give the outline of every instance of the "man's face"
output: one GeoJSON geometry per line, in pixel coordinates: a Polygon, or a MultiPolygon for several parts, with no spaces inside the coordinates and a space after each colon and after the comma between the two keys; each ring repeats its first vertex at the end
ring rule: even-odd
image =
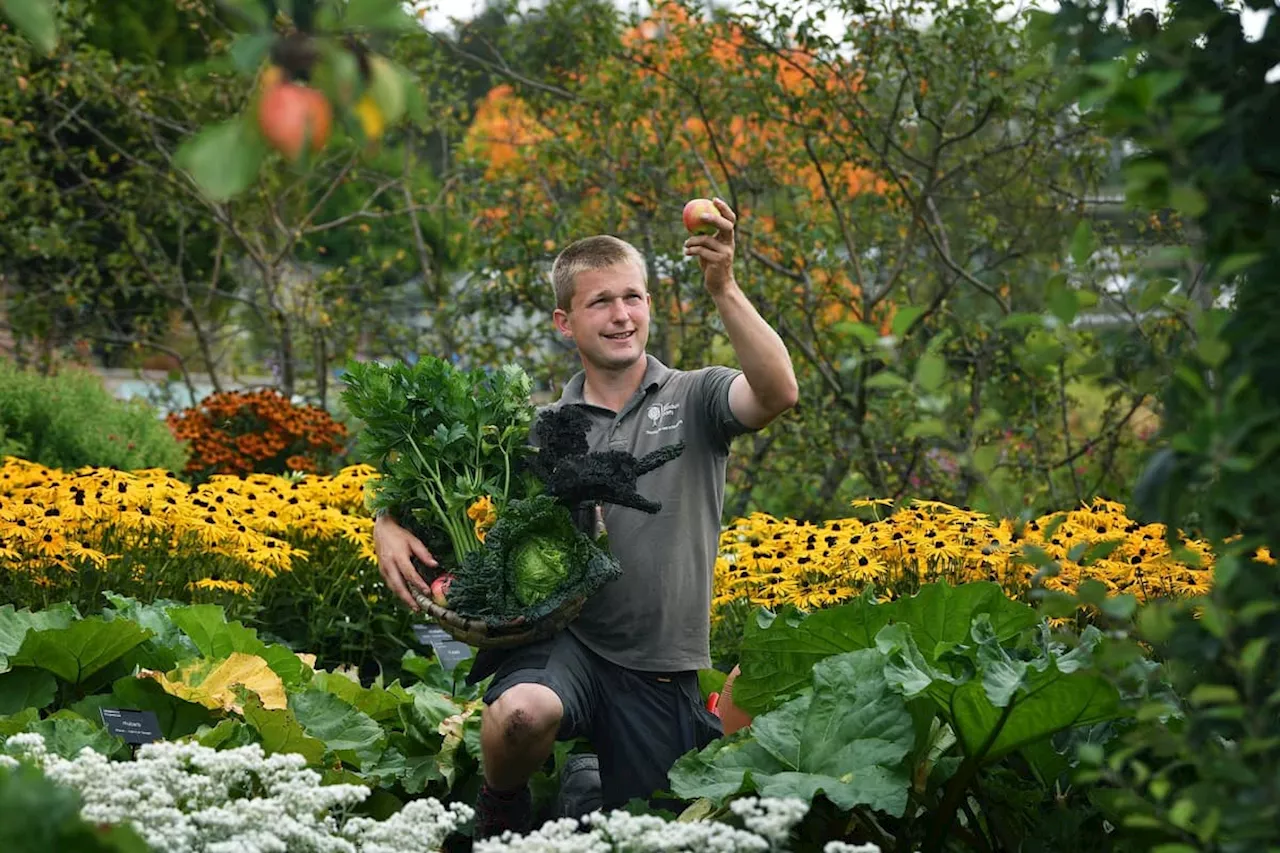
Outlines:
{"type": "Polygon", "coordinates": [[[623,370],[644,357],[649,326],[650,300],[640,271],[633,264],[622,263],[611,267],[585,271],[577,275],[570,311],[556,310],[554,317],[558,330],[571,337],[584,359],[594,366],[608,370],[623,370]]]}

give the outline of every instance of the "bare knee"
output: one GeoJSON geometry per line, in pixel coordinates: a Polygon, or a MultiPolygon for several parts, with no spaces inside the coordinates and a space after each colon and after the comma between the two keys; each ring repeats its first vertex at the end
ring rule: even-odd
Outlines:
{"type": "Polygon", "coordinates": [[[507,744],[514,747],[544,740],[558,731],[563,715],[563,706],[556,693],[544,685],[532,684],[519,684],[508,689],[491,705],[483,711],[483,728],[491,729],[507,744]]]}

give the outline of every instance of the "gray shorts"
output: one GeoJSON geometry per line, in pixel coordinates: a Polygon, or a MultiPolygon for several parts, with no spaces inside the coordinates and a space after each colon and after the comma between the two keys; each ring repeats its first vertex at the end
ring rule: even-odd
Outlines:
{"type": "Polygon", "coordinates": [[[655,807],[673,808],[678,804],[659,795],[669,791],[668,772],[675,760],[689,751],[703,748],[724,733],[719,719],[703,705],[696,671],[672,672],[645,672],[624,668],[599,657],[567,630],[547,640],[503,652],[482,652],[474,668],[495,675],[483,698],[488,705],[513,685],[524,683],[542,684],[558,694],[565,711],[557,739],[588,739],[598,757],[603,809],[619,808],[635,797],[655,807]]]}

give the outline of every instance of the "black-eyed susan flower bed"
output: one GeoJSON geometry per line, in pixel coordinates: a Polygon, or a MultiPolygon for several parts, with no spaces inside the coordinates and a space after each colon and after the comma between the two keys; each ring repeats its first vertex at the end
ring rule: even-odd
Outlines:
{"type": "Polygon", "coordinates": [[[129,472],[98,467],[61,472],[8,456],[0,466],[0,600],[20,606],[45,607],[64,601],[90,613],[105,604],[102,593],[108,590],[148,601],[165,598],[196,603],[216,603],[296,647],[317,653],[322,663],[377,667],[380,658],[394,662],[404,650],[412,615],[384,594],[372,547],[372,520],[364,507],[364,484],[373,471],[365,466],[348,467],[334,476],[279,477],[270,475],[218,476],[196,487],[158,468],[129,472]]]}
{"type": "Polygon", "coordinates": [[[9,601],[46,602],[85,598],[84,576],[91,573],[95,589],[144,587],[160,598],[207,590],[251,596],[260,584],[292,569],[312,555],[305,545],[326,540],[345,540],[363,561],[373,561],[371,518],[362,510],[363,486],[371,470],[361,466],[349,467],[335,476],[292,479],[269,475],[217,476],[201,486],[190,485],[161,469],[126,471],[93,467],[64,472],[8,456],[0,467],[0,568],[0,585],[9,601]]]}
{"type": "MultiPolygon", "coordinates": [[[[122,471],[94,467],[66,473],[8,456],[0,467],[0,590],[9,602],[40,605],[67,600],[95,607],[97,590],[235,604],[233,598],[259,601],[279,576],[300,573],[346,589],[367,605],[383,596],[372,544],[372,520],[364,505],[366,483],[377,474],[368,466],[350,466],[333,477],[219,476],[195,487],[162,470],[122,471]]],[[[1138,599],[1206,593],[1210,585],[1214,556],[1206,543],[1180,536],[1180,549],[1171,548],[1163,525],[1133,522],[1119,503],[1099,499],[1069,511],[1045,515],[1024,524],[937,502],[918,501],[892,511],[883,500],[855,501],[855,515],[817,523],[757,513],[729,522],[722,534],[714,605],[718,613],[734,603],[815,610],[850,600],[871,584],[885,599],[933,580],[995,580],[1014,598],[1025,594],[1037,573],[1047,589],[1073,591],[1086,578],[1101,581],[1112,594],[1131,594],[1138,599]],[[1043,575],[1036,549],[1059,565],[1056,573],[1043,575]]]]}
{"type": "Polygon", "coordinates": [[[1214,557],[1208,544],[1179,535],[1177,544],[1171,547],[1164,524],[1140,524],[1127,516],[1123,505],[1098,498],[1073,510],[1045,515],[1023,524],[938,502],[920,501],[888,512],[889,501],[856,501],[855,506],[867,515],[813,523],[759,513],[733,521],[723,532],[717,569],[714,605],[718,614],[739,603],[775,608],[787,605],[810,611],[849,601],[871,585],[884,601],[933,581],[995,581],[1012,597],[1023,597],[1035,582],[1050,590],[1073,592],[1087,579],[1099,580],[1111,595],[1133,595],[1139,602],[1159,597],[1203,594],[1210,589],[1214,557]],[[1054,572],[1042,571],[1049,558],[1058,566],[1054,572]]]}

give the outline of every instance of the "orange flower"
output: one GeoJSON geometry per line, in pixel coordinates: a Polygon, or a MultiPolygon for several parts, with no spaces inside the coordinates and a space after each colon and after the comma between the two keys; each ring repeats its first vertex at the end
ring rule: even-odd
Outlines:
{"type": "Polygon", "coordinates": [[[484,542],[487,531],[497,520],[496,511],[490,497],[486,495],[473,502],[467,509],[467,515],[474,523],[474,532],[479,541],[484,542]]]}
{"type": "Polygon", "coordinates": [[[282,473],[289,471],[318,472],[330,459],[342,455],[347,429],[321,408],[309,405],[297,406],[274,389],[215,393],[202,400],[198,406],[170,415],[166,420],[177,439],[188,442],[191,454],[186,471],[205,477],[217,474],[282,473]]]}

